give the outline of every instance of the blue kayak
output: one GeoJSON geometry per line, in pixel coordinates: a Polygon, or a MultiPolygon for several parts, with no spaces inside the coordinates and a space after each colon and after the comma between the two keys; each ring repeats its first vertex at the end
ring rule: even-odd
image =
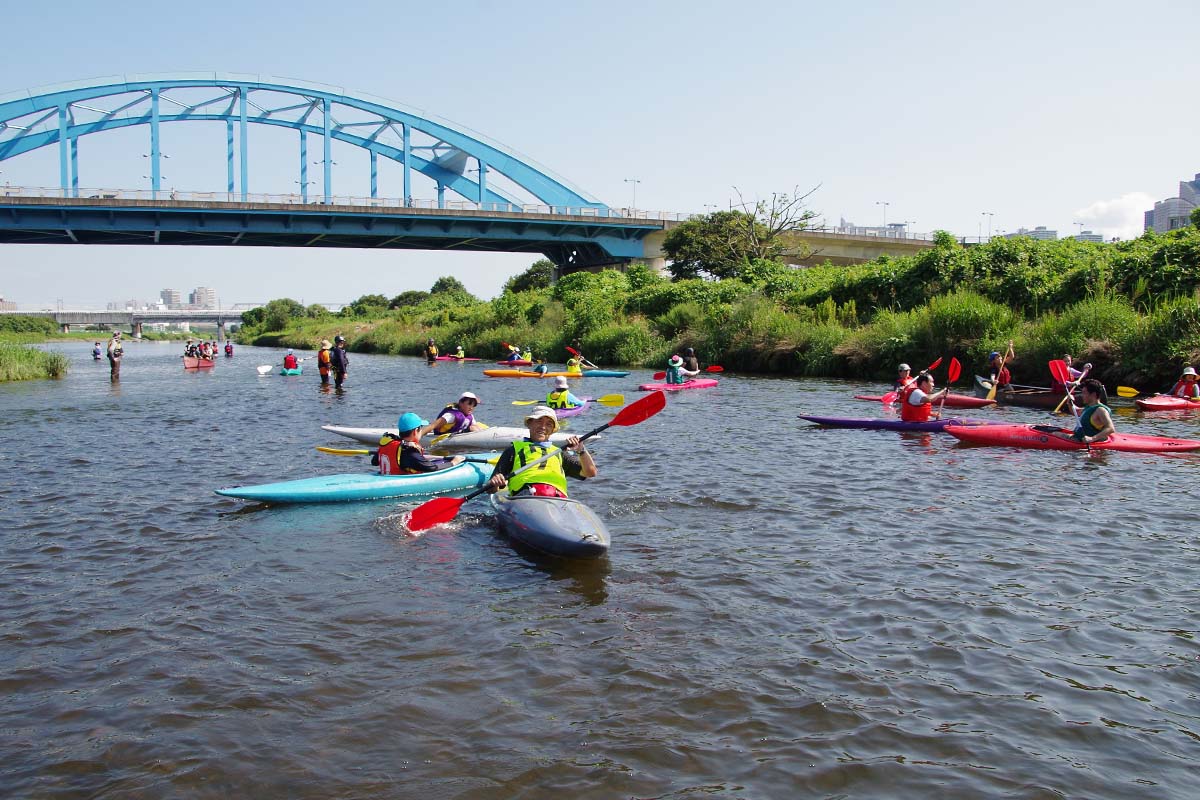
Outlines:
{"type": "Polygon", "coordinates": [[[281,368],[279,372],[280,375],[290,376],[291,375],[301,375],[303,372],[303,366],[299,366],[293,369],[281,368]]]}
{"type": "Polygon", "coordinates": [[[629,375],[630,371],[628,371],[593,369],[591,370],[584,370],[582,374],[586,377],[625,377],[629,375]]]}
{"type": "Polygon", "coordinates": [[[610,535],[602,520],[587,506],[575,499],[526,495],[510,496],[505,492],[499,492],[490,496],[500,527],[511,539],[542,553],[565,558],[592,559],[605,555],[609,549],[610,535]]]}
{"type": "Polygon", "coordinates": [[[269,503],[322,503],[401,498],[411,496],[453,494],[482,486],[492,474],[493,465],[471,461],[436,472],[409,475],[382,475],[371,473],[337,474],[275,483],[218,489],[216,493],[224,496],[269,503]]]}

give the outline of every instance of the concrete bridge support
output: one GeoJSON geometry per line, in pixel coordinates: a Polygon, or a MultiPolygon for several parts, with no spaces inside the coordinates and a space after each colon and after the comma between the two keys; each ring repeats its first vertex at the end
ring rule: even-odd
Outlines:
{"type": "Polygon", "coordinates": [[[142,338],[143,333],[142,322],[138,321],[131,324],[133,338],[138,339],[142,338]]]}

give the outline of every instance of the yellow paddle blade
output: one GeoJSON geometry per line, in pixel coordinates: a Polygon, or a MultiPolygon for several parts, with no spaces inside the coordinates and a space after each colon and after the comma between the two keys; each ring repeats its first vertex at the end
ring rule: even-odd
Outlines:
{"type": "Polygon", "coordinates": [[[609,394],[596,399],[594,402],[607,406],[620,406],[625,404],[625,399],[624,395],[618,394],[609,394]]]}
{"type": "Polygon", "coordinates": [[[1139,392],[1131,387],[1121,386],[1117,386],[1117,394],[1122,397],[1132,398],[1137,396],[1139,392]]]}
{"type": "Polygon", "coordinates": [[[512,405],[530,405],[535,404],[540,401],[534,400],[529,401],[512,401],[512,405]]]}
{"type": "Polygon", "coordinates": [[[366,455],[371,453],[372,451],[365,449],[333,448],[334,447],[316,446],[317,450],[324,453],[342,456],[359,455],[366,455]]]}

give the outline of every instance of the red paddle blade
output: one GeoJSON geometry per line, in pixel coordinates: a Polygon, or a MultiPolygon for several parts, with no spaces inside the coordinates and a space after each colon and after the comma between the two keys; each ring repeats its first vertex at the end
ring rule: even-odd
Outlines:
{"type": "Polygon", "coordinates": [[[956,357],[952,357],[948,371],[948,383],[953,383],[960,377],[962,365],[956,357]]]}
{"type": "Polygon", "coordinates": [[[1066,384],[1071,382],[1070,374],[1064,360],[1060,359],[1050,360],[1048,364],[1052,376],[1060,383],[1066,384]]]}
{"type": "Polygon", "coordinates": [[[720,373],[724,371],[724,369],[722,366],[714,365],[709,365],[705,371],[711,373],[720,373]]]}
{"type": "Polygon", "coordinates": [[[457,515],[466,498],[459,498],[439,497],[428,501],[417,507],[409,514],[406,525],[410,532],[418,532],[452,521],[457,515]]]}
{"type": "Polygon", "coordinates": [[[661,391],[655,391],[624,408],[607,424],[611,426],[628,426],[635,425],[656,414],[666,406],[665,394],[661,391]]]}
{"type": "Polygon", "coordinates": [[[885,394],[881,397],[881,401],[885,404],[889,404],[893,403],[898,399],[899,395],[897,392],[893,391],[885,394]]]}
{"type": "Polygon", "coordinates": [[[565,349],[571,354],[576,357],[580,357],[580,352],[570,346],[565,346],[565,349]]]}
{"type": "Polygon", "coordinates": [[[932,372],[942,363],[943,357],[939,357],[927,368],[926,372],[932,372]]]}
{"type": "Polygon", "coordinates": [[[662,380],[666,378],[666,372],[657,372],[653,374],[652,379],[658,381],[662,380]]]}

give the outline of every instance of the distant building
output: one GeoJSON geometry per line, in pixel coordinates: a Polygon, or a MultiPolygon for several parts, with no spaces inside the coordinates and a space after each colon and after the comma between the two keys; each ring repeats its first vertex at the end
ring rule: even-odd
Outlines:
{"type": "Polygon", "coordinates": [[[1089,230],[1083,230],[1073,237],[1075,240],[1102,243],[1103,239],[1102,235],[1089,230]]]}
{"type": "Polygon", "coordinates": [[[0,311],[18,311],[16,302],[5,300],[1,294],[0,297],[0,311]]]}
{"type": "Polygon", "coordinates": [[[1014,232],[1003,234],[1004,238],[1027,237],[1038,240],[1057,240],[1058,235],[1056,230],[1050,230],[1045,226],[1038,226],[1031,230],[1023,227],[1014,232]]]}
{"type": "Polygon", "coordinates": [[[180,290],[172,289],[163,289],[160,293],[160,298],[163,305],[168,309],[179,309],[182,305],[182,294],[180,290]]]}
{"type": "Polygon", "coordinates": [[[1196,173],[1195,180],[1179,182],[1179,195],[1156,202],[1153,209],[1146,211],[1144,215],[1144,230],[1153,230],[1160,233],[1185,227],[1190,224],[1190,214],[1195,208],[1200,207],[1200,173],[1196,173]]]}
{"type": "Polygon", "coordinates": [[[195,309],[215,309],[217,306],[217,300],[215,290],[205,287],[197,287],[189,296],[189,305],[195,309]]]}

